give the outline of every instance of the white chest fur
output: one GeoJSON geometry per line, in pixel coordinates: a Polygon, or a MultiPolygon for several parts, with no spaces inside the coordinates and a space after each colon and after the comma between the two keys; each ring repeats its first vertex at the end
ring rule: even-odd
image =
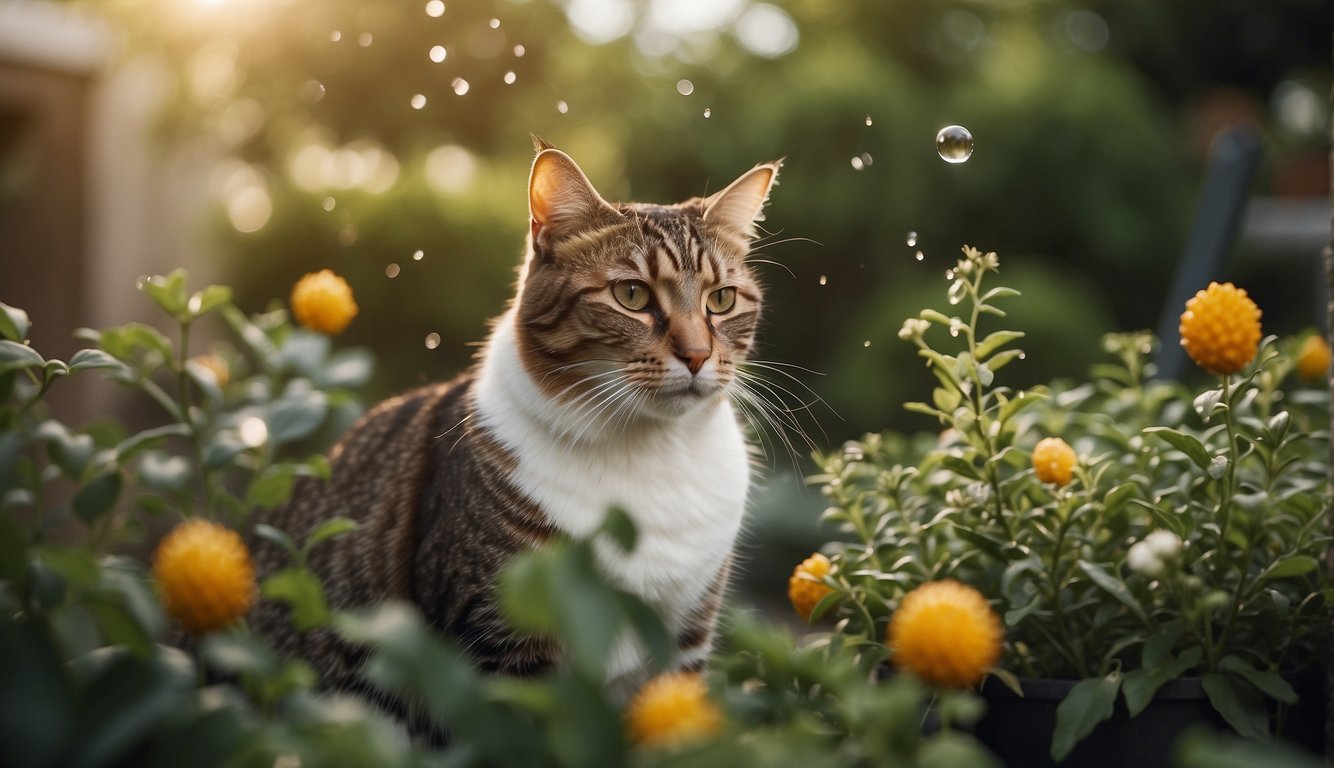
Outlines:
{"type": "Polygon", "coordinates": [[[669,422],[659,421],[633,435],[610,429],[574,443],[568,436],[568,425],[560,422],[570,411],[551,401],[533,383],[517,355],[511,313],[499,319],[475,384],[479,420],[517,457],[517,469],[511,480],[530,498],[537,502],[556,527],[574,536],[588,535],[601,523],[608,509],[618,505],[630,515],[639,532],[637,548],[627,555],[607,546],[598,549],[604,569],[615,582],[657,608],[671,629],[677,629],[708,588],[732,549],[743,516],[750,474],[745,442],[730,403],[723,399],[669,422]]]}

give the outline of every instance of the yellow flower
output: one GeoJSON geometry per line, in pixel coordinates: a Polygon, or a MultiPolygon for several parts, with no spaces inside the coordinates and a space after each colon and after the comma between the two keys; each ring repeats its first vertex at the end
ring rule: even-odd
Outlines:
{"type": "Polygon", "coordinates": [[[190,359],[213,374],[220,388],[225,388],[230,379],[230,371],[226,360],[215,354],[210,353],[196,356],[190,359]]]}
{"type": "Polygon", "coordinates": [[[1036,475],[1041,482],[1062,486],[1070,483],[1073,468],[1077,460],[1075,452],[1063,439],[1056,437],[1048,437],[1038,442],[1032,452],[1032,460],[1036,475]]]}
{"type": "Polygon", "coordinates": [[[721,711],[709,697],[706,685],[698,673],[677,672],[660,675],[644,685],[630,703],[626,714],[630,737],[634,743],[646,745],[672,745],[704,739],[719,732],[723,719],[721,711]]]}
{"type": "Polygon", "coordinates": [[[180,524],[163,539],[154,554],[152,572],[166,612],[191,633],[202,634],[225,627],[246,614],[253,605],[257,591],[254,571],[248,550],[236,532],[210,521],[195,519],[180,524]]]}
{"type": "Polygon", "coordinates": [[[1181,343],[1191,358],[1202,368],[1212,373],[1225,375],[1237,372],[1247,365],[1255,356],[1261,335],[1260,310],[1248,296],[1245,290],[1236,288],[1233,284],[1211,282],[1207,289],[1200,291],[1186,303],[1186,308],[1180,318],[1181,343]]]}
{"type": "Polygon", "coordinates": [[[891,618],[886,639],[893,652],[892,659],[896,665],[909,671],[926,682],[947,687],[964,688],[974,686],[999,658],[1003,634],[1000,620],[985,599],[977,590],[953,580],[943,580],[924,584],[906,595],[891,618]]]}
{"type": "Polygon", "coordinates": [[[1329,371],[1331,360],[1331,351],[1325,339],[1318,334],[1312,334],[1305,339],[1298,350],[1296,358],[1296,367],[1300,376],[1310,382],[1317,383],[1325,379],[1329,371]]]}
{"type": "Polygon", "coordinates": [[[795,567],[788,583],[788,595],[795,612],[804,620],[809,621],[814,607],[827,595],[834,590],[823,583],[823,579],[830,571],[830,561],[823,554],[815,553],[795,567]]]}
{"type": "Polygon", "coordinates": [[[342,332],[358,312],[351,289],[346,280],[325,268],[319,272],[307,274],[296,283],[291,293],[291,306],[294,317],[300,324],[318,332],[333,335],[342,332]]]}

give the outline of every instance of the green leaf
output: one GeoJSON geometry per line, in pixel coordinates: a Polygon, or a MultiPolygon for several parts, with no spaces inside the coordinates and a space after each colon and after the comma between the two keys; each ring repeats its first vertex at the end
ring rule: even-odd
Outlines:
{"type": "Polygon", "coordinates": [[[999,352],[990,358],[987,362],[989,369],[994,372],[1000,370],[1009,363],[1017,359],[1023,359],[1024,353],[1022,350],[1012,349],[999,352]]]}
{"type": "Polygon", "coordinates": [[[985,302],[989,302],[997,298],[1002,298],[1017,297],[1023,295],[1019,290],[1004,286],[998,286],[991,289],[982,295],[980,301],[985,302]]]}
{"type": "Polygon", "coordinates": [[[1156,667],[1166,661],[1170,653],[1185,632],[1185,625],[1183,619],[1177,618],[1160,624],[1146,641],[1142,653],[1142,666],[1146,668],[1156,667]]]}
{"type": "Polygon", "coordinates": [[[1091,579],[1094,584],[1112,596],[1128,608],[1142,621],[1147,623],[1147,618],[1142,607],[1121,579],[1107,572],[1097,565],[1081,560],[1076,563],[1081,571],[1091,579]]]}
{"type": "Polygon", "coordinates": [[[26,311],[16,307],[0,302],[0,337],[15,342],[22,342],[26,340],[30,324],[26,311]]]}
{"type": "Polygon", "coordinates": [[[364,386],[372,376],[375,364],[373,355],[365,349],[354,348],[341,350],[331,355],[326,364],[315,376],[316,383],[323,389],[337,388],[354,389],[364,386]]]}
{"type": "Polygon", "coordinates": [[[281,505],[290,499],[294,487],[295,473],[293,466],[289,464],[276,464],[268,467],[253,480],[246,494],[245,500],[247,505],[267,509],[281,505]]]}
{"type": "Polygon", "coordinates": [[[185,362],[185,369],[188,376],[199,388],[208,400],[216,403],[223,401],[223,394],[217,374],[211,369],[192,359],[185,362]]]}
{"type": "Polygon", "coordinates": [[[1120,672],[1113,672],[1105,677],[1085,679],[1076,684],[1058,706],[1050,754],[1055,761],[1059,762],[1065,758],[1081,740],[1090,734],[1098,724],[1111,717],[1122,678],[1120,672]]]}
{"type": "Polygon", "coordinates": [[[83,521],[90,524],[94,522],[113,508],[122,490],[123,481],[119,470],[113,470],[95,477],[77,491],[72,501],[73,512],[83,521]]]}
{"type": "Polygon", "coordinates": [[[1261,575],[1259,581],[1262,582],[1302,575],[1315,570],[1319,564],[1317,559],[1309,555],[1292,555],[1273,562],[1261,575]]]}
{"type": "Polygon", "coordinates": [[[89,369],[112,368],[124,370],[125,365],[101,349],[93,349],[89,348],[78,350],[68,362],[69,371],[74,372],[89,369]]]}
{"type": "Polygon", "coordinates": [[[151,362],[150,368],[160,364],[170,362],[173,358],[172,345],[162,333],[155,328],[141,323],[129,323],[119,327],[107,328],[101,332],[99,343],[103,350],[115,358],[127,362],[134,362],[136,350],[140,350],[156,354],[156,359],[150,355],[145,358],[151,362]]]}
{"type": "Polygon", "coordinates": [[[178,268],[166,276],[156,275],[146,278],[140,285],[140,289],[146,294],[163,310],[174,317],[181,318],[186,317],[188,310],[188,304],[185,285],[186,279],[186,273],[184,269],[178,268]]]}
{"type": "Polygon", "coordinates": [[[261,523],[254,526],[253,531],[256,536],[278,546],[291,555],[294,560],[298,560],[298,551],[293,541],[287,533],[271,525],[261,523]]]}
{"type": "Polygon", "coordinates": [[[137,657],[145,659],[151,656],[154,649],[152,640],[145,628],[138,623],[130,612],[117,601],[93,596],[85,600],[95,618],[103,638],[107,645],[124,647],[137,657]]]}
{"type": "Polygon", "coordinates": [[[1144,433],[1157,437],[1183,453],[1202,469],[1208,469],[1212,461],[1212,457],[1206,448],[1198,439],[1174,429],[1166,427],[1151,427],[1143,430],[1144,433]]]}
{"type": "Polygon", "coordinates": [[[1237,733],[1247,738],[1263,742],[1271,741],[1268,713],[1263,698],[1258,691],[1239,677],[1227,673],[1211,672],[1202,677],[1202,686],[1212,705],[1237,733]]]}
{"type": "Polygon", "coordinates": [[[1249,662],[1235,655],[1227,655],[1219,663],[1220,670],[1237,674],[1263,693],[1278,702],[1289,705],[1297,703],[1299,697],[1289,682],[1279,674],[1271,670],[1259,670],[1249,662]]]}
{"type": "Polygon", "coordinates": [[[1226,409],[1227,405],[1222,400],[1223,394],[1221,389],[1212,389],[1204,392],[1195,398],[1193,405],[1196,412],[1207,422],[1215,411],[1221,409],[1226,409]]]}
{"type": "Polygon", "coordinates": [[[620,547],[621,551],[628,554],[633,552],[637,539],[637,531],[633,521],[625,510],[617,506],[614,506],[608,510],[599,530],[607,535],[620,547]]]}
{"type": "Polygon", "coordinates": [[[30,347],[17,342],[6,340],[0,340],[0,373],[12,370],[35,367],[42,367],[45,363],[44,358],[30,347]]]}
{"type": "Polygon", "coordinates": [[[235,674],[250,674],[265,678],[275,675],[279,669],[278,659],[270,648],[259,640],[255,635],[247,632],[229,631],[209,634],[199,642],[199,655],[207,665],[218,670],[235,674]]]}
{"type": "Polygon", "coordinates": [[[1103,503],[1106,510],[1110,512],[1115,511],[1125,504],[1132,497],[1138,494],[1139,488],[1135,483],[1122,483],[1108,490],[1104,497],[1103,503]]]}
{"type": "Polygon", "coordinates": [[[66,764],[74,768],[89,768],[121,764],[135,746],[184,711],[191,709],[194,687],[194,666],[182,651],[162,648],[157,655],[142,660],[127,654],[120,654],[109,660],[92,680],[82,697],[75,727],[74,757],[66,764]]]}
{"type": "Polygon", "coordinates": [[[266,578],[261,585],[261,593],[264,597],[285,602],[291,606],[293,623],[299,631],[305,631],[328,624],[331,617],[323,590],[316,576],[310,571],[303,568],[289,567],[266,578]]]}
{"type": "Polygon", "coordinates": [[[621,594],[619,598],[620,606],[630,625],[638,635],[648,653],[654,671],[665,669],[670,661],[675,648],[671,637],[657,611],[633,595],[621,594]]]}
{"type": "Polygon", "coordinates": [[[976,354],[977,360],[985,360],[998,349],[1025,336],[1024,332],[1008,330],[998,330],[990,334],[978,344],[976,354]]]}
{"type": "Polygon", "coordinates": [[[64,764],[62,758],[72,740],[85,738],[87,734],[74,730],[75,694],[66,665],[57,650],[58,644],[42,623],[20,622],[6,615],[0,615],[0,673],[6,693],[0,701],[0,755],[8,766],[56,766],[64,764]]]}
{"type": "Polygon", "coordinates": [[[136,453],[151,447],[155,447],[168,437],[188,437],[190,433],[189,428],[185,424],[174,423],[142,431],[125,439],[118,443],[114,450],[118,461],[125,462],[136,453]]]}
{"type": "Polygon", "coordinates": [[[197,318],[232,300],[232,291],[230,287],[222,285],[211,285],[192,295],[187,303],[187,308],[191,316],[197,318]]]}
{"type": "Polygon", "coordinates": [[[1129,713],[1132,718],[1138,716],[1150,702],[1159,688],[1167,682],[1177,678],[1197,665],[1202,657],[1202,651],[1198,646],[1187,650],[1178,657],[1170,657],[1162,664],[1149,668],[1141,668],[1126,674],[1122,688],[1122,693],[1129,713]]]}
{"type": "Polygon", "coordinates": [[[146,488],[167,493],[177,493],[184,489],[191,476],[192,470],[191,464],[183,457],[171,455],[158,451],[148,451],[142,458],[139,465],[139,479],[146,488]]]}
{"type": "Polygon", "coordinates": [[[266,419],[270,443],[275,446],[309,436],[320,426],[328,409],[327,396],[318,390],[294,390],[285,394],[272,404],[266,419]]]}
{"type": "Polygon", "coordinates": [[[360,526],[359,522],[351,518],[338,516],[324,521],[308,534],[302,548],[307,554],[317,545],[322,542],[345,534],[349,532],[357,530],[360,526]]]}

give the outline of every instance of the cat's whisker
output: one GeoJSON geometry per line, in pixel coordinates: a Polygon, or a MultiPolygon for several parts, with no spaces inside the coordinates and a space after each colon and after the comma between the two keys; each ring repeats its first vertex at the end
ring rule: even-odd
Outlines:
{"type": "Polygon", "coordinates": [[[792,269],[783,263],[768,259],[762,259],[750,257],[746,260],[750,264],[767,264],[776,266],[784,270],[795,280],[796,276],[792,269]]]}
{"type": "MultiPolygon", "coordinates": [[[[768,427],[768,431],[783,444],[795,468],[799,468],[799,459],[795,446],[786,433],[789,428],[799,436],[813,449],[814,444],[798,423],[790,417],[784,418],[780,412],[774,411],[766,399],[752,390],[743,382],[739,382],[737,402],[745,404],[768,427]]],[[[763,442],[764,430],[759,428],[757,432],[763,442]]]]}

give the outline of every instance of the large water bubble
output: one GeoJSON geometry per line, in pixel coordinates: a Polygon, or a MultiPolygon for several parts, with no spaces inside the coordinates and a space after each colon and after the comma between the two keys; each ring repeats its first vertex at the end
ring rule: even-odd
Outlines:
{"type": "Polygon", "coordinates": [[[939,156],[944,160],[950,163],[956,164],[965,162],[970,158],[974,148],[974,140],[972,135],[965,127],[958,125],[951,125],[941,128],[936,137],[936,146],[939,156]]]}

